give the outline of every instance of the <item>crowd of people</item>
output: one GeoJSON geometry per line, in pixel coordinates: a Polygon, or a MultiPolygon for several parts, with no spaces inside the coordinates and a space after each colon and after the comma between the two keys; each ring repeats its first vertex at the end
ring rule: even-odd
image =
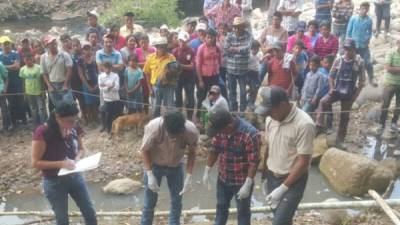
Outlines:
{"type": "MultiPolygon", "coordinates": [[[[135,13],[125,12],[123,27],[114,25],[106,29],[98,23],[99,14],[94,10],[87,12],[88,20],[84,41],[64,33],[58,38],[48,35],[39,40],[24,38],[17,43],[6,36],[0,37],[1,48],[0,57],[0,104],[4,130],[9,131],[21,124],[27,124],[27,114],[39,128],[34,132],[33,157],[34,166],[44,171],[46,195],[56,214],[57,224],[68,224],[64,209],[65,197],[61,200],[58,195],[74,197],[82,211],[87,224],[95,224],[93,208],[81,177],[77,176],[60,179],[53,170],[75,167],[73,161],[80,157],[82,149],[81,130],[73,126],[80,109],[81,120],[88,125],[102,123],[101,131],[110,133],[113,120],[124,113],[147,112],[154,118],[145,128],[142,147],[144,169],[145,199],[141,225],[152,224],[157,195],[162,176],[166,177],[171,194],[171,211],[169,224],[179,224],[182,201],[181,195],[187,191],[190,184],[199,132],[205,130],[213,139],[213,149],[209,155],[203,179],[204,183],[209,183],[209,172],[219,157],[219,171],[217,187],[217,212],[215,224],[227,224],[229,203],[234,196],[237,201],[239,224],[250,224],[250,201],[256,170],[260,161],[261,139],[258,129],[244,120],[245,111],[268,117],[266,123],[267,148],[263,163],[268,192],[267,202],[274,208],[274,225],[292,223],[292,219],[305,188],[312,149],[312,140],[318,133],[331,132],[333,124],[332,104],[340,100],[341,108],[336,144],[342,150],[353,103],[365,85],[367,72],[369,85],[376,86],[369,45],[373,32],[373,22],[369,15],[370,3],[362,2],[355,11],[353,0],[315,0],[315,19],[310,21],[300,20],[303,4],[302,0],[271,0],[264,30],[259,37],[255,37],[249,23],[252,1],[205,0],[203,14],[199,19],[187,19],[179,30],[175,31],[164,25],[160,26],[159,33],[150,38],[143,27],[135,23],[135,13]],[[75,182],[85,200],[67,191],[53,191],[63,182],[75,182]],[[187,146],[190,149],[185,180],[181,162],[187,146]],[[65,102],[78,102],[79,109],[65,102]],[[258,94],[262,102],[255,103],[258,94]],[[54,129],[62,130],[53,134],[54,129]],[[163,105],[166,113],[162,114],[163,105]]],[[[400,107],[400,40],[396,40],[398,48],[390,51],[385,59],[384,102],[382,106],[381,129],[385,128],[387,113],[392,97],[396,94],[396,106],[400,107]]],[[[374,4],[377,17],[375,36],[381,35],[381,21],[385,20],[384,36],[390,38],[390,0],[375,0],[374,4]]],[[[390,128],[398,132],[397,122],[400,110],[396,109],[390,128]]]]}

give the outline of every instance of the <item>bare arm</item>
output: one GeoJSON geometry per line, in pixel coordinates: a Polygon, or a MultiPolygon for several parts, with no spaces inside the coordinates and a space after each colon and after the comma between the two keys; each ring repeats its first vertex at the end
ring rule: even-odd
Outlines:
{"type": "Polygon", "coordinates": [[[151,160],[151,156],[150,151],[142,151],[142,157],[144,169],[147,171],[152,170],[151,160]]]}
{"type": "Polygon", "coordinates": [[[77,139],[78,143],[78,151],[76,156],[74,160],[77,161],[81,159],[85,154],[85,151],[82,139],[82,135],[78,135],[77,139]]]}
{"type": "Polygon", "coordinates": [[[311,161],[311,155],[298,155],[290,172],[284,183],[287,187],[291,187],[296,181],[308,171],[308,168],[311,161]]]}
{"type": "Polygon", "coordinates": [[[219,154],[213,151],[209,152],[207,160],[207,166],[211,168],[215,163],[217,161],[218,157],[219,154]]]}
{"type": "Polygon", "coordinates": [[[13,64],[6,66],[5,67],[9,70],[15,70],[13,71],[18,70],[20,69],[20,64],[19,60],[15,60],[13,64]]]}
{"type": "Polygon", "coordinates": [[[385,70],[386,68],[387,72],[392,73],[399,75],[400,75],[400,67],[396,67],[392,66],[389,64],[385,64],[385,70]]]}
{"type": "Polygon", "coordinates": [[[195,149],[196,147],[192,148],[190,148],[188,154],[187,164],[187,168],[186,169],[187,173],[192,174],[194,165],[195,163],[196,154],[195,149]]]}

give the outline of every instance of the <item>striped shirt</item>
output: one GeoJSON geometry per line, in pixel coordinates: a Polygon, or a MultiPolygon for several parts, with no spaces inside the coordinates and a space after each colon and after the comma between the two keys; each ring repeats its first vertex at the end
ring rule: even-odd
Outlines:
{"type": "Polygon", "coordinates": [[[332,35],[330,35],[330,36],[326,41],[323,36],[321,36],[318,38],[314,47],[314,53],[319,56],[322,57],[323,57],[327,55],[336,55],[338,51],[339,43],[338,38],[332,35]]]}
{"type": "Polygon", "coordinates": [[[354,5],[352,1],[350,0],[347,1],[343,0],[341,1],[335,1],[333,5],[332,12],[332,16],[334,19],[333,23],[336,24],[347,24],[347,23],[350,19],[353,13],[354,5]]]}
{"type": "Polygon", "coordinates": [[[224,48],[224,55],[227,62],[227,72],[232,75],[244,75],[248,71],[248,67],[250,52],[251,44],[253,39],[252,35],[248,32],[244,30],[243,36],[237,37],[235,33],[229,33],[227,36],[224,48]],[[229,50],[231,48],[235,48],[239,50],[234,53],[230,53],[229,50]]]}

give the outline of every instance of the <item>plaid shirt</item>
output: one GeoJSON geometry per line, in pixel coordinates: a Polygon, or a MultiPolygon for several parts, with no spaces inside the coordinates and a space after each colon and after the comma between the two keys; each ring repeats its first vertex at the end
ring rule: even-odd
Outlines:
{"type": "Polygon", "coordinates": [[[348,2],[343,2],[343,0],[341,1],[335,1],[333,5],[332,12],[332,16],[335,20],[334,21],[335,24],[347,24],[353,13],[354,5],[352,1],[351,0],[348,2]]]}
{"type": "Polygon", "coordinates": [[[228,185],[237,186],[243,185],[247,177],[250,168],[257,168],[260,160],[259,152],[261,145],[261,136],[256,128],[238,117],[236,123],[236,130],[233,135],[218,134],[214,137],[213,142],[214,151],[219,154],[219,179],[228,185]]]}
{"type": "Polygon", "coordinates": [[[249,59],[250,55],[251,44],[254,37],[248,32],[244,31],[243,35],[238,38],[234,32],[228,34],[226,40],[224,47],[224,57],[227,63],[227,70],[228,74],[241,76],[246,74],[248,70],[249,59]],[[232,53],[227,52],[231,47],[238,49],[238,52],[232,53]]]}
{"type": "Polygon", "coordinates": [[[314,48],[314,53],[319,56],[322,57],[323,57],[327,55],[336,55],[338,51],[339,41],[338,43],[338,38],[332,35],[331,35],[327,41],[325,43],[324,37],[322,36],[319,37],[316,42],[314,48]]]}

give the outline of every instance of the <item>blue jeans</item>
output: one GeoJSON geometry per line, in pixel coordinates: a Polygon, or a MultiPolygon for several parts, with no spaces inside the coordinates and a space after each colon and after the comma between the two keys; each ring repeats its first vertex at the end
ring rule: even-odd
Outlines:
{"type": "Polygon", "coordinates": [[[247,105],[246,84],[247,78],[246,74],[240,75],[236,75],[228,74],[227,79],[228,79],[229,99],[230,110],[232,111],[236,111],[238,110],[237,91],[237,84],[239,84],[240,98],[240,112],[244,112],[246,109],[247,105]]]}
{"type": "MultiPolygon", "coordinates": [[[[183,187],[184,177],[183,164],[178,165],[180,166],[174,167],[158,166],[153,164],[152,171],[157,180],[158,185],[161,186],[162,178],[165,176],[167,180],[171,201],[170,211],[169,216],[169,225],[179,225],[182,208],[182,198],[179,194],[183,187]]],[[[142,212],[141,225],[152,225],[154,216],[154,209],[156,205],[158,198],[158,193],[151,191],[148,187],[148,178],[146,173],[144,173],[144,183],[145,187],[144,202],[144,206],[142,212]]]]}
{"type": "MultiPolygon", "coordinates": [[[[272,225],[293,225],[293,217],[302,198],[307,182],[308,178],[308,174],[305,174],[296,181],[282,197],[282,198],[276,209],[273,212],[274,216],[272,225]]],[[[269,195],[273,190],[281,185],[287,177],[278,178],[273,175],[270,170],[267,175],[267,191],[269,195]]]]}
{"type": "Polygon", "coordinates": [[[370,50],[367,46],[366,48],[357,48],[356,50],[357,54],[359,54],[364,61],[365,67],[368,75],[369,81],[372,81],[374,77],[373,66],[371,61],[371,57],[370,50]]]}
{"type": "Polygon", "coordinates": [[[40,124],[44,123],[46,119],[45,106],[45,100],[43,95],[29,95],[25,96],[27,97],[34,122],[36,124],[40,124]]]}
{"type": "Polygon", "coordinates": [[[251,201],[251,193],[248,198],[240,200],[236,199],[236,195],[242,186],[233,186],[225,184],[224,182],[218,179],[217,186],[217,203],[216,210],[215,225],[225,225],[227,222],[229,211],[230,203],[232,198],[235,197],[238,213],[237,215],[238,225],[250,225],[251,213],[250,207],[251,201]]]}
{"type": "Polygon", "coordinates": [[[153,118],[159,117],[161,114],[161,107],[162,103],[167,109],[167,110],[171,110],[174,106],[174,102],[175,86],[153,86],[153,89],[155,93],[155,97],[153,97],[153,104],[152,102],[153,110],[153,118]]]}
{"type": "Polygon", "coordinates": [[[260,82],[263,82],[264,79],[266,74],[268,71],[268,69],[267,65],[264,61],[260,63],[259,70],[259,78],[260,82]]]}
{"type": "Polygon", "coordinates": [[[63,90],[63,87],[64,83],[62,82],[52,82],[51,85],[53,86],[54,90],[53,92],[49,92],[49,97],[54,105],[56,106],[59,102],[64,101],[68,101],[73,102],[74,100],[71,90],[69,89],[66,91],[63,90]]]}
{"type": "Polygon", "coordinates": [[[302,107],[302,110],[307,113],[314,112],[318,105],[314,105],[309,102],[305,102],[302,107]]]}
{"type": "Polygon", "coordinates": [[[68,210],[68,194],[74,200],[76,204],[79,208],[85,221],[85,225],[97,225],[96,213],[92,203],[83,177],[78,173],[60,177],[52,178],[43,178],[43,186],[45,195],[49,202],[55,215],[57,225],[69,225],[68,210]]]}

